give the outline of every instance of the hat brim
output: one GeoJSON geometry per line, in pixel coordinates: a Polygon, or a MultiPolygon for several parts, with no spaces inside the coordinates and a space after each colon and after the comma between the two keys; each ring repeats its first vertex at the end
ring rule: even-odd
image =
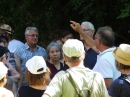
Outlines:
{"type": "Polygon", "coordinates": [[[10,32],[13,32],[5,29],[0,28],[0,29],[5,31],[10,34],[13,34],[10,32]]]}
{"type": "Polygon", "coordinates": [[[123,64],[124,65],[130,66],[130,61],[126,60],[123,59],[118,56],[117,55],[116,53],[118,48],[117,48],[113,51],[113,55],[118,62],[123,64]]]}

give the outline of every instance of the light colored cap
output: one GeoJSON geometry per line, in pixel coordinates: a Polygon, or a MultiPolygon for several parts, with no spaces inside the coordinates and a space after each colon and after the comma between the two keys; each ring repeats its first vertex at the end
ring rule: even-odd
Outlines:
{"type": "Polygon", "coordinates": [[[47,67],[46,64],[46,63],[42,56],[35,56],[33,57],[26,62],[26,66],[29,71],[33,74],[41,74],[45,72],[46,72],[47,67]]]}
{"type": "Polygon", "coordinates": [[[6,76],[8,69],[3,63],[4,62],[0,62],[0,80],[4,77],[6,76]]]}
{"type": "Polygon", "coordinates": [[[10,26],[6,24],[2,24],[0,27],[0,29],[4,30],[8,33],[11,34],[12,30],[12,28],[10,26]]]}
{"type": "Polygon", "coordinates": [[[120,46],[113,51],[113,55],[118,62],[128,66],[130,66],[130,45],[126,44],[121,44],[120,46]]]}
{"type": "Polygon", "coordinates": [[[84,52],[84,47],[82,42],[76,39],[68,39],[64,44],[62,50],[63,48],[63,53],[67,56],[71,58],[72,57],[78,57],[82,56],[82,55],[84,52]]]}

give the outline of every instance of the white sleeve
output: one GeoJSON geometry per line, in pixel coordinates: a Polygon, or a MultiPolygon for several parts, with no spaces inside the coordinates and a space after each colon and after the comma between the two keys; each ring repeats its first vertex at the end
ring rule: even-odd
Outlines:
{"type": "Polygon", "coordinates": [[[98,71],[103,77],[104,78],[113,78],[113,70],[112,65],[107,59],[103,59],[99,64],[100,64],[98,68],[100,70],[98,71]]]}

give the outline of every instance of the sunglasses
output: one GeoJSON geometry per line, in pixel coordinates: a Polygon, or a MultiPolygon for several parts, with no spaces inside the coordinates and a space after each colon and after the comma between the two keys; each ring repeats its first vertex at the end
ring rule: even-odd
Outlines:
{"type": "Polygon", "coordinates": [[[6,36],[6,34],[0,34],[0,36],[6,36]]]}

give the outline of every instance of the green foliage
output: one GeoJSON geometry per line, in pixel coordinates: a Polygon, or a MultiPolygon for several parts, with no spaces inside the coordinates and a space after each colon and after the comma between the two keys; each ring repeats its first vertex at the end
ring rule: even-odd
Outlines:
{"type": "MultiPolygon", "coordinates": [[[[103,26],[111,26],[116,33],[116,37],[117,43],[121,43],[123,42],[130,43],[129,39],[130,35],[129,23],[130,19],[129,17],[130,15],[130,1],[128,0],[0,0],[0,11],[1,9],[0,18],[0,24],[1,24],[5,23],[11,25],[14,31],[13,34],[14,38],[18,39],[24,42],[25,42],[24,35],[25,28],[28,26],[36,26],[39,30],[40,37],[39,38],[39,45],[46,47],[49,43],[51,41],[56,37],[60,37],[62,29],[70,29],[73,31],[70,26],[70,20],[74,20],[80,23],[84,21],[88,21],[92,22],[95,26],[95,28],[97,28],[103,26]]],[[[78,33],[74,32],[73,32],[76,37],[78,37],[78,33]]]]}
{"type": "Polygon", "coordinates": [[[128,0],[122,0],[120,1],[124,4],[124,8],[122,9],[121,10],[121,14],[117,17],[118,19],[121,18],[129,17],[130,15],[130,1],[128,0]]]}

